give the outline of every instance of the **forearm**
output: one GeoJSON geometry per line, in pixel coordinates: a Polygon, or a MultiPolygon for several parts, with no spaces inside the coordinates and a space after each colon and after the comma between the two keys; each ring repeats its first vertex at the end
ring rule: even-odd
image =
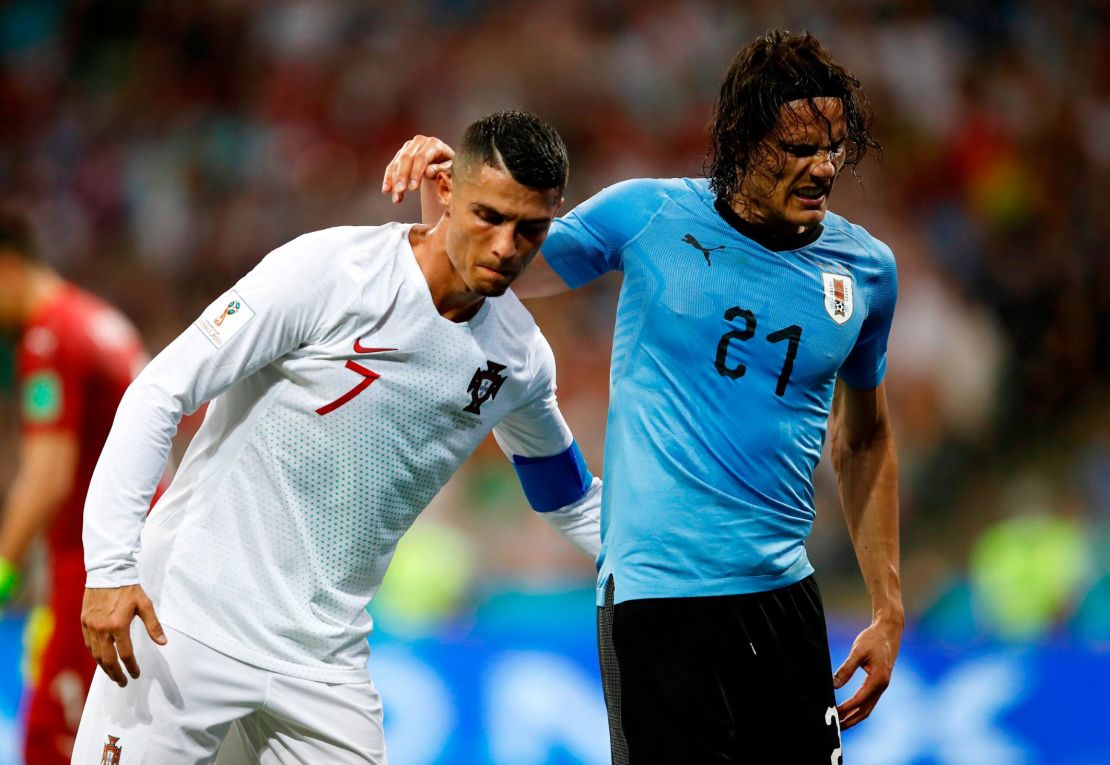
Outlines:
{"type": "Polygon", "coordinates": [[[892,435],[888,422],[878,423],[868,438],[854,444],[834,436],[833,453],[842,507],[860,568],[871,599],[874,619],[900,623],[904,621],[899,568],[900,564],[897,461],[892,435]]]}
{"type": "Polygon", "coordinates": [[[21,444],[19,468],[7,495],[0,521],[0,556],[16,566],[20,565],[33,538],[51,525],[60,506],[72,492],[79,454],[77,436],[69,431],[59,430],[25,435],[21,444]]]}
{"type": "Polygon", "coordinates": [[[91,588],[118,587],[138,583],[136,553],[139,547],[139,538],[152,498],[162,474],[182,412],[181,401],[140,377],[128,390],[120,404],[114,424],[93,474],[85,506],[83,534],[87,575],[86,586],[91,588]]]}
{"type": "Polygon", "coordinates": [[[595,477],[586,493],[577,501],[553,511],[538,513],[544,520],[578,548],[595,560],[600,552],[600,513],[602,481],[595,477]]]}
{"type": "Polygon", "coordinates": [[[242,361],[216,349],[195,327],[190,327],[153,359],[128,388],[119,404],[112,427],[93,472],[84,508],[83,540],[88,588],[120,587],[139,583],[136,555],[143,526],[166,464],[181,417],[215,396],[233,380],[242,361]]]}
{"type": "Polygon", "coordinates": [[[569,287],[547,262],[541,252],[521,274],[513,285],[513,293],[523,299],[547,297],[561,294],[568,291],[569,287]]]}
{"type": "Polygon", "coordinates": [[[421,182],[420,187],[421,221],[424,225],[432,226],[439,220],[445,210],[444,206],[440,202],[436,192],[435,181],[426,179],[421,182]]]}
{"type": "Polygon", "coordinates": [[[0,531],[0,558],[5,558],[16,566],[20,565],[33,538],[48,527],[54,517],[62,499],[49,483],[33,482],[20,474],[13,483],[4,506],[0,531]]]}

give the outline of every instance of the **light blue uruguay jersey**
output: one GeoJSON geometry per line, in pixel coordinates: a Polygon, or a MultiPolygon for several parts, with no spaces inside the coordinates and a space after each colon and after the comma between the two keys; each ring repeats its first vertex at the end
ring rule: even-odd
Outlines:
{"type": "Polygon", "coordinates": [[[836,376],[857,390],[875,388],[884,378],[887,340],[896,298],[895,262],[889,247],[841,217],[829,212],[816,240],[792,250],[772,251],[741,233],[734,213],[717,209],[706,180],[631,180],[606,189],[554,223],[542,255],[569,286],[577,287],[611,270],[623,270],[613,350],[605,459],[598,603],[609,575],[614,577],[616,602],[645,598],[729,595],[764,591],[790,585],[813,572],[803,545],[815,516],[812,476],[822,451],[836,376]]]}

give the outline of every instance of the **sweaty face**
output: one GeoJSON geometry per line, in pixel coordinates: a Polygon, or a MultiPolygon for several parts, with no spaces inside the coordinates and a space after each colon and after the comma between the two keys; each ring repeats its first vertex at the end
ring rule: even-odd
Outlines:
{"type": "Polygon", "coordinates": [[[508,172],[484,164],[463,171],[453,180],[448,210],[447,253],[455,272],[469,292],[485,297],[502,295],[540,249],[562,200],[559,190],[537,190],[517,183],[508,172]]]}
{"type": "Polygon", "coordinates": [[[813,99],[816,114],[807,100],[792,101],[781,106],[779,122],[753,155],[752,162],[734,205],[742,218],[780,234],[801,233],[822,221],[827,210],[827,201],[847,154],[845,144],[847,129],[842,103],[838,98],[822,97],[813,99]]]}

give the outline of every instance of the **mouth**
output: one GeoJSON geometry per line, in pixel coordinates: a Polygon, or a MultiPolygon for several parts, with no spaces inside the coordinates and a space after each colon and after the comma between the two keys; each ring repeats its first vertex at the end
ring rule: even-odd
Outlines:
{"type": "Polygon", "coordinates": [[[791,195],[799,200],[804,206],[811,208],[819,208],[827,199],[829,188],[822,186],[807,186],[795,190],[791,195]]]}
{"type": "Polygon", "coordinates": [[[511,280],[515,278],[517,274],[515,271],[509,270],[502,270],[482,265],[478,267],[499,279],[504,279],[511,280]]]}

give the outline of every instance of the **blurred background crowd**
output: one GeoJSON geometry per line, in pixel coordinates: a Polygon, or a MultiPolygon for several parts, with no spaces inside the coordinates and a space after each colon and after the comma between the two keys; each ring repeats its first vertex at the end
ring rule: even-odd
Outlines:
{"type": "MultiPolygon", "coordinates": [[[[527,108],[552,121],[568,142],[572,165],[567,208],[622,178],[701,174],[706,143],[705,127],[720,80],[736,50],[767,28],[809,29],[863,81],[884,153],[841,179],[830,206],[890,244],[898,258],[901,290],[890,350],[888,385],[901,454],[905,597],[916,627],[946,640],[1074,638],[1110,647],[1110,173],[1110,7],[1096,0],[902,1],[540,0],[351,0],[10,0],[0,3],[0,182],[4,201],[32,217],[45,257],[68,278],[111,300],[135,321],[155,353],[270,249],[304,232],[335,225],[418,219],[414,200],[395,208],[379,191],[383,168],[401,143],[416,132],[456,140],[467,123],[497,108],[527,108]]],[[[531,516],[502,453],[490,442],[448,487],[402,548],[379,607],[398,622],[461,614],[498,590],[549,590],[588,583],[593,567],[531,516]]],[[[561,403],[595,472],[601,472],[611,332],[618,280],[609,276],[584,291],[530,304],[557,355],[561,403]]],[[[834,618],[865,619],[869,605],[839,513],[831,471],[818,473],[819,517],[809,546],[834,618]]],[[[15,406],[5,400],[0,486],[14,460],[15,406]]],[[[11,390],[10,348],[0,380],[11,390]]]]}

